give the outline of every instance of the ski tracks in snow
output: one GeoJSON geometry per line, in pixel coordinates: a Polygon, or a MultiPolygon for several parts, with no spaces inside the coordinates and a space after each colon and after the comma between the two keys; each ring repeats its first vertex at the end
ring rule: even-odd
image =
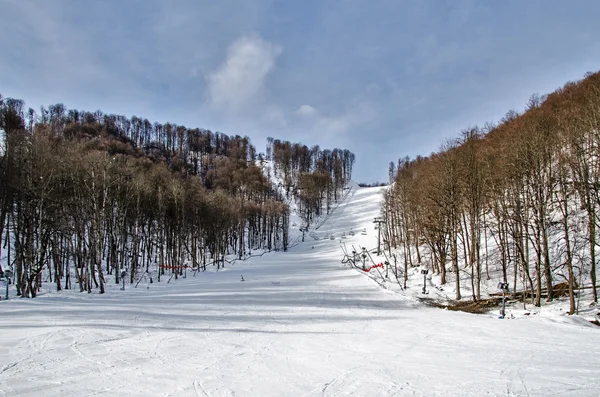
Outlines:
{"type": "Polygon", "coordinates": [[[424,395],[411,386],[409,382],[398,383],[394,380],[394,376],[384,369],[371,370],[359,364],[343,372],[322,386],[321,393],[322,397],[349,396],[355,395],[360,396],[364,395],[383,396],[411,395],[416,396],[424,395]]]}
{"type": "Polygon", "coordinates": [[[201,396],[210,397],[209,395],[204,389],[201,382],[198,380],[194,380],[193,384],[195,392],[196,392],[196,396],[201,397],[201,396]],[[200,393],[200,392],[202,392],[202,396],[200,393]]]}

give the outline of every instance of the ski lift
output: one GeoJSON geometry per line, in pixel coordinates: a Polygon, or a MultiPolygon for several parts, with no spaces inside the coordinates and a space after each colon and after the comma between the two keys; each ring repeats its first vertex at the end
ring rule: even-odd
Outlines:
{"type": "Polygon", "coordinates": [[[347,235],[346,237],[345,232],[343,232],[341,238],[347,238],[347,235]]]}
{"type": "Polygon", "coordinates": [[[333,234],[330,235],[330,240],[335,240],[335,238],[333,234]]]}
{"type": "Polygon", "coordinates": [[[354,231],[351,230],[349,233],[350,236],[354,236],[355,235],[354,231]]]}

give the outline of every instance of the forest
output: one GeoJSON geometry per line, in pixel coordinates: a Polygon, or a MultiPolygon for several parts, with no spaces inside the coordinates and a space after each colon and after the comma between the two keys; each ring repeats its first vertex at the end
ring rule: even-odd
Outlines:
{"type": "Polygon", "coordinates": [[[278,140],[268,137],[267,158],[272,159],[275,173],[282,180],[286,195],[291,195],[299,198],[300,210],[300,215],[307,227],[311,224],[316,217],[322,215],[323,211],[328,215],[334,202],[338,201],[345,188],[351,180],[352,170],[355,160],[355,156],[351,151],[341,149],[323,150],[317,145],[309,149],[306,145],[278,140]]]}
{"type": "Polygon", "coordinates": [[[482,280],[490,280],[490,267],[497,266],[501,269],[503,282],[509,284],[512,293],[537,306],[563,292],[570,298],[570,315],[575,311],[575,303],[580,288],[591,288],[594,303],[598,301],[596,267],[597,232],[600,220],[600,73],[588,73],[582,81],[570,82],[549,95],[531,97],[524,112],[509,111],[499,123],[465,129],[457,139],[446,142],[439,151],[427,157],[402,158],[389,166],[390,189],[386,192],[382,210],[386,221],[384,233],[388,249],[397,249],[405,268],[425,263],[445,284],[450,276],[456,284],[455,300],[463,298],[460,275],[466,273],[472,301],[482,299],[481,288],[482,280]],[[491,252],[496,252],[499,263],[491,263],[491,252]]]}
{"type": "Polygon", "coordinates": [[[329,207],[350,177],[354,154],[344,150],[320,150],[317,145],[309,152],[304,145],[269,139],[266,156],[256,151],[249,138],[167,123],[152,123],[147,119],[69,109],[60,104],[43,107],[38,112],[25,106],[24,100],[0,97],[0,255],[7,259],[4,265],[13,271],[18,296],[35,297],[44,282],[53,283],[57,290],[78,288],[81,292],[105,291],[106,282],[132,283],[142,275],[158,268],[157,281],[166,275],[176,278],[185,275],[186,269],[205,270],[207,265],[224,267],[227,254],[243,260],[255,251],[288,250],[289,200],[299,200],[309,222],[313,213],[319,213],[324,202],[329,207]],[[281,174],[286,186],[278,186],[264,170],[272,162],[276,174],[281,174]]]}

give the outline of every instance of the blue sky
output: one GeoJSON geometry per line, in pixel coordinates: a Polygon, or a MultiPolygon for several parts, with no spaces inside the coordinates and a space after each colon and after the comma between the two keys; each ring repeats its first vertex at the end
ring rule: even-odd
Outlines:
{"type": "Polygon", "coordinates": [[[428,155],[438,150],[446,140],[458,136],[462,129],[498,120],[510,109],[522,110],[530,94],[551,92],[569,80],[581,79],[586,72],[600,70],[600,1],[510,0],[500,2],[465,0],[335,0],[274,1],[128,0],[0,0],[0,94],[24,99],[31,108],[61,102],[67,107],[146,117],[151,120],[249,136],[260,152],[265,150],[266,136],[329,148],[346,148],[356,153],[355,181],[386,180],[388,163],[404,156],[428,155]]]}

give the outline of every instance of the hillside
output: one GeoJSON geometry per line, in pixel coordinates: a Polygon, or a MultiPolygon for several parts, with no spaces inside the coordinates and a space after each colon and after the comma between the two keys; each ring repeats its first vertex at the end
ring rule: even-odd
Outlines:
{"type": "Polygon", "coordinates": [[[382,188],[354,189],[315,233],[316,238],[291,248],[288,253],[269,253],[216,271],[217,267],[166,283],[145,283],[122,290],[112,284],[104,295],[44,289],[35,300],[12,300],[2,303],[1,318],[3,343],[0,347],[0,390],[7,395],[36,396],[42,391],[47,397],[78,394],[125,395],[129,394],[195,396],[259,395],[263,396],[372,395],[533,395],[596,396],[599,391],[600,359],[594,354],[599,328],[577,317],[527,317],[512,321],[498,321],[495,315],[474,315],[429,308],[406,295],[385,291],[360,270],[341,263],[341,244],[372,247],[376,240],[371,221],[379,212],[382,188]],[[367,234],[348,235],[349,231],[366,230],[367,234]]]}
{"type": "MultiPolygon", "coordinates": [[[[120,284],[123,279],[131,285],[151,270],[157,273],[156,277],[181,277],[189,269],[197,270],[211,265],[224,266],[227,255],[242,259],[254,253],[288,249],[289,241],[289,199],[291,180],[286,177],[286,190],[282,190],[266,177],[258,165],[263,158],[247,137],[234,136],[199,128],[190,128],[172,123],[152,123],[144,118],[67,109],[62,103],[40,108],[39,112],[25,106],[23,100],[0,97],[0,241],[0,277],[6,269],[14,274],[14,286],[19,296],[34,298],[48,281],[56,290],[77,289],[81,292],[105,291],[108,283],[120,284]]],[[[304,161],[300,176],[309,180],[318,175],[319,184],[313,184],[314,190],[295,181],[294,186],[303,192],[295,195],[299,208],[320,211],[322,200],[314,200],[316,193],[327,198],[327,206],[336,201],[351,173],[348,151],[321,149],[317,146],[304,161]]],[[[279,166],[285,168],[298,159],[297,155],[283,147],[272,150],[279,166]],[[279,157],[289,159],[285,164],[279,157]]]]}
{"type": "Polygon", "coordinates": [[[597,230],[600,226],[600,168],[599,111],[600,73],[590,73],[582,80],[568,83],[548,96],[532,95],[523,114],[510,111],[496,124],[468,128],[428,157],[404,158],[390,165],[390,178],[395,180],[382,205],[385,222],[383,232],[388,255],[396,254],[405,274],[416,267],[432,272],[435,286],[445,300],[464,301],[484,301],[492,291],[499,295],[499,281],[511,296],[522,301],[523,309],[547,305],[566,294],[569,299],[568,313],[572,314],[596,308],[598,300],[597,230]]]}

